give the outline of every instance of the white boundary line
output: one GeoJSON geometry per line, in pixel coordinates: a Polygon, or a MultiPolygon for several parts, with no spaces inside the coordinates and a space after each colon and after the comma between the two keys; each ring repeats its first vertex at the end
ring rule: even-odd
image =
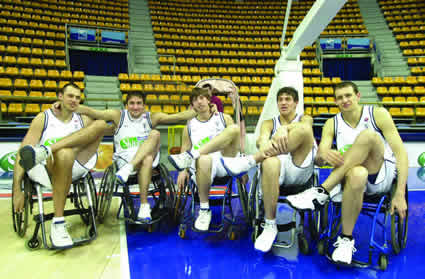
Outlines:
{"type": "Polygon", "coordinates": [[[120,258],[121,278],[124,279],[130,279],[129,261],[128,256],[127,242],[126,235],[125,223],[125,219],[122,217],[120,221],[120,243],[121,249],[120,258]]]}

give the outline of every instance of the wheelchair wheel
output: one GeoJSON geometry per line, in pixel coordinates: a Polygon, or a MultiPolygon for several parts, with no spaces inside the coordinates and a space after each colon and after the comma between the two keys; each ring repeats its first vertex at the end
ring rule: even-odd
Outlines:
{"type": "Polygon", "coordinates": [[[383,271],[385,271],[387,269],[388,265],[388,256],[385,254],[381,253],[379,256],[378,262],[379,268],[383,271]]]}
{"type": "MultiPolygon", "coordinates": [[[[391,217],[391,238],[393,250],[395,254],[399,254],[401,250],[405,248],[406,246],[407,241],[408,225],[408,208],[406,211],[406,216],[404,220],[401,219],[397,213],[394,213],[391,217]]],[[[408,204],[408,194],[406,190],[406,201],[408,204]]]]}
{"type": "Polygon", "coordinates": [[[98,206],[98,211],[97,216],[99,223],[103,223],[108,213],[111,203],[113,194],[116,184],[116,177],[115,179],[116,167],[114,163],[106,169],[101,181],[99,189],[98,206]]]}
{"type": "Polygon", "coordinates": [[[86,183],[87,183],[90,193],[93,210],[94,215],[96,216],[97,210],[97,195],[95,186],[93,178],[90,172],[83,178],[78,180],[74,185],[75,196],[73,200],[74,200],[74,205],[77,209],[81,210],[80,216],[83,222],[87,225],[90,223],[91,214],[90,208],[90,204],[88,195],[86,187],[86,183]]]}
{"type": "Polygon", "coordinates": [[[248,202],[248,196],[246,188],[246,186],[241,179],[236,179],[237,186],[238,190],[239,197],[241,205],[245,220],[247,224],[250,224],[251,220],[249,211],[248,202]]]}
{"type": "Polygon", "coordinates": [[[17,234],[19,237],[23,237],[25,235],[27,227],[28,227],[28,217],[30,209],[30,205],[32,197],[32,184],[27,175],[24,175],[24,177],[21,185],[21,189],[24,193],[24,205],[23,212],[15,213],[14,208],[13,198],[15,194],[14,188],[12,191],[12,205],[11,210],[12,208],[13,226],[14,230],[17,234]]]}
{"type": "Polygon", "coordinates": [[[309,245],[308,241],[305,236],[304,234],[300,233],[298,235],[298,244],[300,252],[305,255],[308,255],[310,251],[309,249],[309,245]]]}
{"type": "Polygon", "coordinates": [[[39,249],[41,246],[41,239],[38,237],[34,238],[32,238],[26,241],[25,246],[31,251],[33,251],[39,249]]]}
{"type": "Polygon", "coordinates": [[[257,171],[254,176],[249,189],[247,205],[249,220],[250,218],[250,222],[253,227],[255,226],[256,212],[256,203],[257,191],[257,187],[259,187],[259,177],[258,179],[259,172],[257,171]]]}
{"type": "Polygon", "coordinates": [[[162,164],[159,164],[159,169],[165,192],[164,195],[165,201],[164,199],[166,209],[167,209],[171,216],[175,207],[176,199],[176,187],[167,168],[162,164]]]}

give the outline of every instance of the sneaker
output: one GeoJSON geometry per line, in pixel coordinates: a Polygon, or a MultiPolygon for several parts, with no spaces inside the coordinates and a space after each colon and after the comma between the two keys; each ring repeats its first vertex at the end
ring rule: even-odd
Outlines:
{"type": "Polygon", "coordinates": [[[129,177],[133,171],[134,169],[132,164],[128,163],[121,168],[120,168],[116,174],[116,176],[120,183],[123,184],[127,182],[129,177]]]}
{"type": "Polygon", "coordinates": [[[41,164],[37,164],[39,165],[36,165],[28,171],[27,172],[28,177],[34,182],[42,186],[47,188],[52,189],[52,185],[47,170],[45,166],[41,164]]]}
{"type": "Polygon", "coordinates": [[[146,222],[144,223],[149,222],[152,220],[151,213],[151,209],[149,204],[141,204],[139,210],[137,218],[139,220],[137,221],[146,222]]]}
{"type": "Polygon", "coordinates": [[[337,248],[333,251],[332,256],[332,260],[337,263],[346,264],[350,265],[352,261],[352,255],[356,252],[356,248],[354,246],[354,239],[350,240],[349,238],[338,236],[337,241],[332,245],[337,248]]]}
{"type": "Polygon", "coordinates": [[[196,220],[194,226],[196,230],[201,231],[206,231],[209,229],[210,221],[211,223],[212,214],[210,209],[206,210],[204,209],[200,209],[199,211],[199,215],[196,220]]]}
{"type": "Polygon", "coordinates": [[[193,161],[193,157],[191,153],[188,151],[185,152],[180,154],[173,155],[169,155],[168,158],[169,162],[178,170],[181,171],[185,169],[190,167],[193,161]]]}
{"type": "Polygon", "coordinates": [[[51,232],[50,236],[53,248],[68,248],[73,246],[73,241],[66,228],[66,224],[65,221],[57,221],[51,223],[51,232]]]}
{"type": "Polygon", "coordinates": [[[244,172],[246,172],[257,164],[256,163],[255,161],[252,157],[248,156],[244,157],[238,157],[240,156],[236,157],[223,157],[220,159],[223,166],[226,170],[229,175],[232,176],[236,176],[244,172]]]}
{"type": "Polygon", "coordinates": [[[19,163],[24,170],[28,171],[34,167],[34,166],[39,164],[46,160],[49,156],[53,156],[50,148],[43,145],[38,146],[34,147],[30,145],[26,145],[19,150],[20,159],[19,163]]]}
{"type": "Polygon", "coordinates": [[[292,207],[301,210],[314,210],[324,205],[329,198],[329,195],[325,193],[321,187],[312,187],[298,194],[288,196],[286,199],[292,207]]]}
{"type": "Polygon", "coordinates": [[[277,226],[276,224],[269,224],[265,223],[263,231],[258,237],[255,241],[254,245],[255,249],[265,253],[271,250],[273,244],[276,238],[278,233],[277,226]]]}

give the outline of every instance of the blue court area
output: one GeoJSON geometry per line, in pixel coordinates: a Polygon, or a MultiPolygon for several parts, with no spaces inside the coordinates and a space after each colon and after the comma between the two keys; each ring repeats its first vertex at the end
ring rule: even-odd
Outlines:
{"type": "MultiPolygon", "coordinates": [[[[127,239],[130,274],[131,278],[248,278],[347,278],[422,278],[425,274],[425,266],[422,262],[425,258],[425,190],[425,182],[423,174],[423,169],[411,168],[409,175],[409,225],[407,247],[398,255],[390,254],[388,267],[385,272],[375,268],[359,269],[338,267],[330,263],[327,258],[318,254],[316,248],[312,247],[312,255],[304,255],[299,253],[296,247],[289,249],[273,248],[272,252],[262,254],[255,251],[251,239],[251,230],[244,226],[236,240],[229,240],[224,232],[216,234],[206,234],[189,232],[186,239],[181,239],[178,235],[178,227],[161,226],[157,232],[151,233],[138,229],[127,227],[127,239]]],[[[368,253],[368,241],[371,224],[370,218],[361,215],[355,230],[356,247],[358,251],[354,258],[361,259],[367,261],[368,253]]],[[[286,209],[283,204],[278,209],[280,218],[284,218],[286,209]]],[[[239,220],[243,223],[242,211],[239,206],[239,220]]],[[[320,175],[321,179],[325,178],[328,170],[324,170],[320,175]]],[[[373,255],[376,263],[378,255],[373,255]]],[[[217,209],[213,214],[218,214],[217,209]]]]}

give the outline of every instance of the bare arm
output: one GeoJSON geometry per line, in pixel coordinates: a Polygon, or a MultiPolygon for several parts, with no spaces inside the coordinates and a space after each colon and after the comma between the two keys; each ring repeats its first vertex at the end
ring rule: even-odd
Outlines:
{"type": "MultiPolygon", "coordinates": [[[[396,128],[393,120],[391,116],[385,108],[377,107],[374,110],[374,116],[377,125],[381,130],[386,140],[390,146],[395,156],[396,160],[397,176],[397,186],[395,194],[393,201],[398,199],[398,202],[405,201],[405,193],[408,174],[408,157],[407,152],[404,146],[401,138],[396,128]]],[[[403,219],[405,212],[400,212],[400,210],[405,211],[407,206],[396,204],[397,209],[399,213],[403,219]]],[[[392,213],[394,209],[392,206],[392,213]]]]}
{"type": "Polygon", "coordinates": [[[225,121],[226,125],[227,128],[229,126],[235,124],[232,117],[231,116],[227,114],[223,114],[223,117],[225,121]]]}
{"type": "MultiPolygon", "coordinates": [[[[188,130],[187,126],[186,126],[183,131],[182,140],[181,153],[188,151],[192,148],[192,145],[189,137],[188,130]]],[[[183,189],[184,186],[189,178],[189,172],[186,170],[180,171],[177,179],[177,184],[179,188],[179,189],[183,189]]]]}
{"type": "Polygon", "coordinates": [[[261,125],[259,138],[257,140],[256,145],[259,150],[260,150],[266,146],[266,144],[268,144],[270,140],[270,136],[273,128],[273,122],[270,118],[269,120],[265,120],[261,125]]]}
{"type": "Polygon", "coordinates": [[[326,121],[326,122],[322,129],[322,134],[318,152],[316,157],[315,162],[318,166],[323,166],[327,164],[328,163],[326,159],[325,159],[328,152],[332,151],[331,150],[334,138],[334,120],[335,119],[331,118],[326,121]]]}
{"type": "Polygon", "coordinates": [[[159,112],[157,113],[152,113],[151,116],[152,126],[155,127],[160,124],[164,124],[177,123],[184,121],[189,120],[195,117],[196,117],[197,113],[195,110],[191,109],[182,112],[174,114],[168,114],[159,112]]]}
{"type": "Polygon", "coordinates": [[[112,109],[102,110],[97,110],[93,108],[84,105],[80,105],[77,110],[76,112],[77,112],[88,117],[92,119],[98,119],[108,121],[113,121],[116,126],[120,125],[119,124],[120,119],[121,115],[121,111],[119,110],[112,109]]]}

